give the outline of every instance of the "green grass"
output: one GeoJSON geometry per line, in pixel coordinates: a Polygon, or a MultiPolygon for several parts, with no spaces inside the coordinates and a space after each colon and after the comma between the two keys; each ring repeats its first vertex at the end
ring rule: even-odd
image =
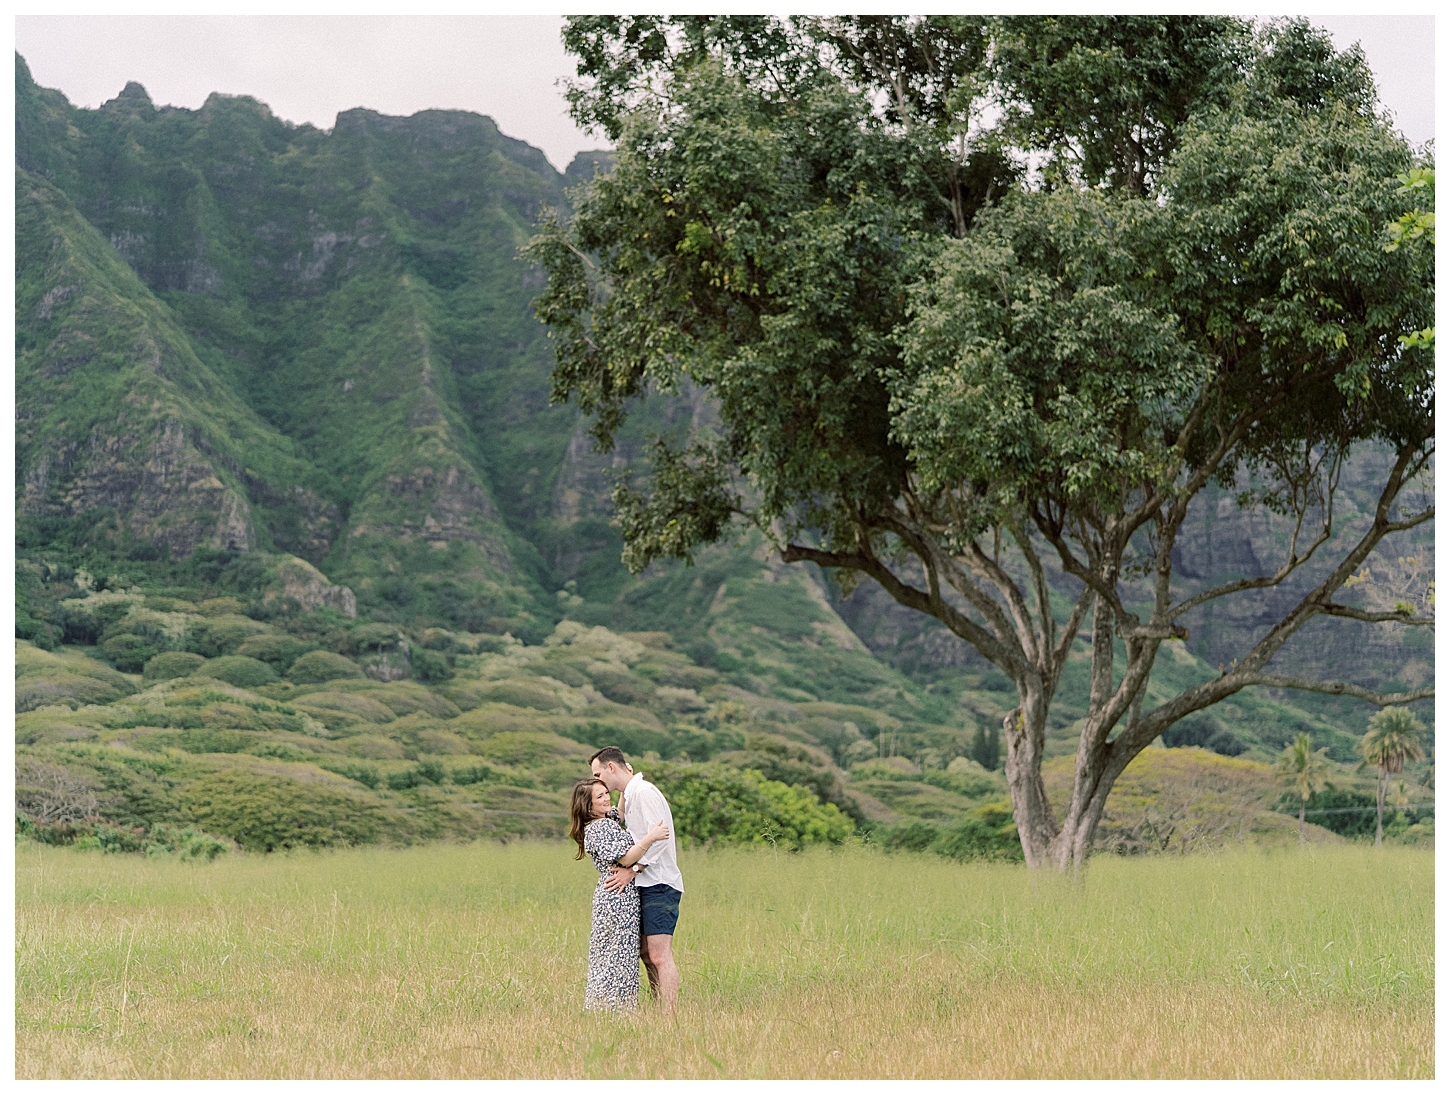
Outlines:
{"type": "Polygon", "coordinates": [[[1414,849],[1316,848],[1290,853],[1096,860],[1081,886],[1002,865],[945,863],[936,857],[889,857],[858,847],[793,855],[750,850],[684,854],[687,889],[676,944],[683,986],[678,1019],[585,1016],[581,1009],[592,871],[560,844],[471,845],[222,858],[207,865],[20,845],[16,854],[16,1072],[19,1077],[1103,1077],[1430,1077],[1433,1073],[1433,860],[1414,849]]]}

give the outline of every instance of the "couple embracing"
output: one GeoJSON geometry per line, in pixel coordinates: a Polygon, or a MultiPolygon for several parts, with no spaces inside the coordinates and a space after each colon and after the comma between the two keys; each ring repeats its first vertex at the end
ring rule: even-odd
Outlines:
{"type": "Polygon", "coordinates": [[[634,772],[620,749],[611,745],[598,751],[590,760],[592,778],[576,783],[570,803],[570,834],[578,846],[577,860],[589,855],[600,876],[593,895],[588,974],[585,997],[585,1009],[634,1009],[639,1001],[639,962],[644,961],[651,989],[666,1013],[673,1011],[680,981],[671,948],[684,883],[677,865],[672,815],[667,800],[656,786],[634,772]],[[618,807],[611,806],[610,791],[622,792],[618,807]]]}

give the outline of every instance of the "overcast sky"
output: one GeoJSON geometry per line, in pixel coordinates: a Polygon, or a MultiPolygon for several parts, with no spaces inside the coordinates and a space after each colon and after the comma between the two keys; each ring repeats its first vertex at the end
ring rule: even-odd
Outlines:
{"type": "MultiPolygon", "coordinates": [[[[60,15],[16,17],[16,45],[40,85],[62,90],[73,104],[92,108],[115,96],[130,79],[143,83],[156,104],[198,108],[212,91],[250,95],[268,104],[279,117],[330,129],[338,112],[360,106],[397,116],[432,108],[463,109],[491,115],[504,133],[538,146],[561,171],[578,151],[600,147],[603,142],[577,129],[567,115],[557,80],[573,74],[573,63],[559,42],[560,16],[140,16],[60,15]]],[[[1418,145],[1434,136],[1434,20],[1431,16],[1312,16],[1332,33],[1341,49],[1359,40],[1379,81],[1381,95],[1406,137],[1418,145]]]]}

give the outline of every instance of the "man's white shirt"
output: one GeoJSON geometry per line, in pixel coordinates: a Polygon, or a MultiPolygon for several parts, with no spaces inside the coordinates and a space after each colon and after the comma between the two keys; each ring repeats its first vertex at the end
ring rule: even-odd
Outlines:
{"type": "Polygon", "coordinates": [[[675,827],[668,802],[657,787],[644,778],[643,773],[635,773],[623,792],[624,819],[628,833],[637,842],[643,839],[657,822],[663,821],[671,829],[669,838],[652,845],[638,861],[642,866],[635,879],[636,886],[643,887],[664,884],[684,893],[683,880],[676,861],[675,827]]]}

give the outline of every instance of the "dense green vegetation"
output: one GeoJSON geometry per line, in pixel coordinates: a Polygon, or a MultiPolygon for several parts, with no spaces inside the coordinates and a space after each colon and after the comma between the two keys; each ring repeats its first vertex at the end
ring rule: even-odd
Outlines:
{"type": "MultiPolygon", "coordinates": [[[[119,510],[98,535],[122,558],[149,547],[184,558],[196,545],[292,551],[352,584],[363,606],[382,616],[423,615],[464,630],[547,615],[548,570],[533,547],[500,518],[498,494],[517,506],[524,484],[492,484],[480,469],[518,469],[509,447],[522,431],[549,449],[555,475],[570,421],[563,411],[531,415],[513,373],[542,359],[545,333],[528,317],[525,269],[511,259],[540,203],[560,201],[560,180],[537,151],[503,137],[484,117],[436,113],[416,118],[403,134],[370,111],[351,112],[332,134],[283,123],[253,99],[213,96],[200,111],[156,110],[136,84],[100,111],[73,111],[58,94],[37,88],[17,58],[20,475],[29,475],[22,516],[45,521],[26,541],[97,546],[96,494],[119,510]],[[158,445],[172,456],[180,482],[116,490],[116,477],[157,457],[158,445]],[[97,429],[110,438],[104,463],[73,448],[97,429]],[[117,405],[136,407],[136,422],[107,422],[117,405]],[[359,187],[356,173],[366,161],[379,184],[359,187]],[[430,170],[417,171],[420,140],[430,170]],[[59,270],[51,240],[64,241],[59,270]]],[[[535,624],[536,641],[554,620],[535,624]]]]}
{"type": "MultiPolygon", "coordinates": [[[[99,646],[17,644],[17,800],[23,833],[50,844],[79,842],[112,850],[216,854],[208,833],[253,850],[470,837],[558,836],[568,792],[593,748],[617,743],[668,792],[685,845],[760,844],[789,848],[862,836],[891,850],[936,852],[949,858],[1021,859],[1002,775],[967,759],[972,734],[936,717],[949,712],[942,699],[882,670],[875,691],[833,699],[806,674],[832,679],[857,671],[865,654],[823,642],[803,668],[786,643],[732,623],[726,611],[688,653],[665,632],[619,633],[566,619],[538,646],[505,637],[430,629],[413,634],[327,610],[254,620],[236,597],[213,597],[196,604],[128,589],[106,589],[62,602],[90,626],[99,646]],[[115,641],[139,632],[171,646],[131,673],[104,664],[134,655],[115,641]]],[[[1247,839],[1279,843],[1293,835],[1293,818],[1265,814],[1278,790],[1267,763],[1190,748],[1155,750],[1129,770],[1105,817],[1103,844],[1126,854],[1204,848],[1247,839]]],[[[1389,837],[1417,843],[1433,832],[1433,819],[1390,811],[1389,837]]],[[[989,725],[1010,697],[983,691],[964,697],[989,725]]],[[[1360,801],[1372,781],[1334,764],[1338,789],[1360,801]]],[[[1056,795],[1072,772],[1067,743],[1048,775],[1056,795]]],[[[1363,822],[1331,827],[1352,837],[1365,832],[1363,822]]]]}
{"type": "MultiPolygon", "coordinates": [[[[250,849],[492,836],[558,836],[565,791],[593,747],[616,743],[669,786],[689,842],[799,845],[864,836],[893,848],[1011,858],[1001,751],[987,747],[1016,698],[1009,678],[982,658],[956,656],[924,625],[856,615],[824,572],[786,568],[759,534],[630,576],[609,499],[612,473],[641,459],[656,433],[679,440],[718,421],[718,404],[695,386],[643,390],[610,455],[593,452],[578,408],[548,404],[553,345],[529,307],[543,272],[515,256],[547,205],[569,211],[568,190],[614,158],[582,155],[566,176],[478,115],[429,111],[406,120],[350,110],[331,131],[286,124],[253,98],[213,95],[199,111],[155,107],[137,84],[94,111],[37,86],[16,58],[17,752],[22,829],[35,839],[205,858],[233,840],[250,849]]],[[[1339,763],[1353,761],[1359,715],[1341,703],[1245,694],[1178,728],[1171,743],[1263,764],[1302,731],[1339,763]]],[[[1050,759],[1073,751],[1087,710],[1088,665],[1068,662],[1044,747],[1050,759]]],[[[1149,684],[1156,697],[1213,678],[1216,668],[1173,643],[1149,684]]]]}

